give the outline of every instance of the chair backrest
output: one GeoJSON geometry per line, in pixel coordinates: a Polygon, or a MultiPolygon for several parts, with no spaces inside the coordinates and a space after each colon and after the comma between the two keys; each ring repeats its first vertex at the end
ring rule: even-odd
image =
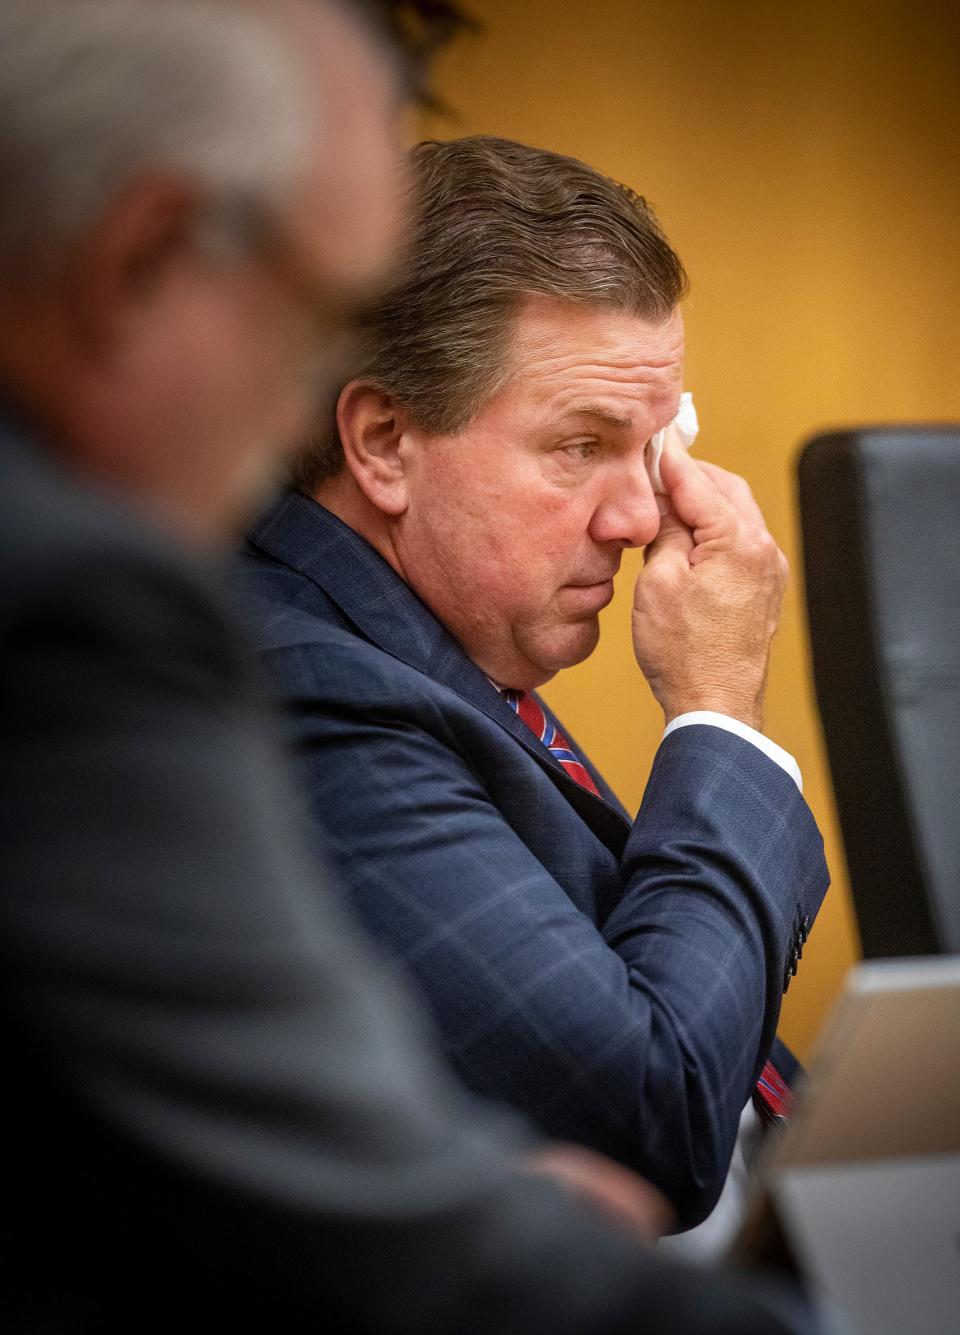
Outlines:
{"type": "Polygon", "coordinates": [[[839,432],[815,437],[803,449],[798,467],[808,614],[817,698],[825,736],[864,954],[869,957],[960,951],[960,427],[902,427],[839,432]]]}

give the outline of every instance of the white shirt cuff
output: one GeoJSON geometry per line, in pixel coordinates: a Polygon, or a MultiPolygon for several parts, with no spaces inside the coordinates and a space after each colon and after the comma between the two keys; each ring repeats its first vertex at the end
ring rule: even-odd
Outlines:
{"type": "Polygon", "coordinates": [[[738,736],[756,746],[778,765],[793,779],[802,794],[803,788],[801,771],[793,756],[761,733],[737,719],[711,711],[694,711],[677,716],[667,726],[663,734],[664,739],[680,727],[699,724],[721,728],[738,736]]]}

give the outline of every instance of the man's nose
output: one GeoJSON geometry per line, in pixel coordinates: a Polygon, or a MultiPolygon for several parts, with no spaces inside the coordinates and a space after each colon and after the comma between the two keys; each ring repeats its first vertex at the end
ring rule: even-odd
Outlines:
{"type": "Polygon", "coordinates": [[[625,547],[645,546],[655,538],[660,526],[660,513],[646,466],[646,451],[642,450],[611,469],[590,524],[590,533],[596,542],[616,542],[625,547]]]}

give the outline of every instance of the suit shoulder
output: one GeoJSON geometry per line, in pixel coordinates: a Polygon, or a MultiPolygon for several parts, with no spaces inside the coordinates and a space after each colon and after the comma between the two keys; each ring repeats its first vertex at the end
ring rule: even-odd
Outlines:
{"type": "Polygon", "coordinates": [[[243,547],[232,563],[229,575],[231,599],[243,621],[248,640],[282,683],[297,679],[325,693],[330,686],[339,694],[345,690],[374,691],[380,688],[393,689],[399,679],[422,680],[426,688],[430,680],[365,637],[310,576],[248,546],[243,547]]]}
{"type": "Polygon", "coordinates": [[[181,651],[189,653],[200,643],[223,646],[235,640],[229,615],[222,606],[215,573],[175,545],[146,519],[41,459],[18,457],[1,450],[0,481],[10,514],[0,536],[0,628],[5,638],[45,637],[50,644],[99,636],[104,642],[153,644],[169,662],[181,651]]]}
{"type": "Polygon", "coordinates": [[[260,642],[259,655],[284,695],[303,693],[317,703],[353,702],[371,705],[381,702],[393,705],[421,702],[452,694],[447,688],[367,639],[354,630],[313,617],[291,615],[286,625],[276,624],[266,643],[260,642]]]}

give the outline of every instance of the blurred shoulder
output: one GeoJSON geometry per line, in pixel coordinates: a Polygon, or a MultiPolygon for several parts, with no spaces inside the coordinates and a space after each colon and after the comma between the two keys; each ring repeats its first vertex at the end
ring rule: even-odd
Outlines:
{"type": "Polygon", "coordinates": [[[222,601],[218,569],[183,550],[143,513],[69,473],[52,453],[0,428],[0,494],[4,495],[6,516],[0,530],[0,631],[6,641],[28,638],[38,645],[45,637],[51,649],[64,642],[132,643],[138,640],[170,659],[202,642],[207,656],[212,649],[239,655],[236,632],[222,601]]]}

